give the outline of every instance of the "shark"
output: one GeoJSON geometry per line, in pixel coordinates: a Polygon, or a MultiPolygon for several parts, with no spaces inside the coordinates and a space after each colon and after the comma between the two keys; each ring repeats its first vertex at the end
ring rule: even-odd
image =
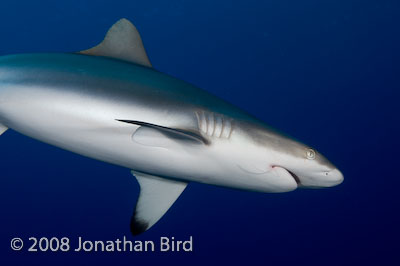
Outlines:
{"type": "Polygon", "coordinates": [[[168,211],[190,182],[195,182],[237,189],[267,193],[289,192],[299,188],[333,187],[343,182],[343,175],[331,162],[313,148],[277,131],[252,115],[200,88],[154,69],[147,55],[137,28],[128,19],[121,19],[109,29],[103,41],[93,48],[74,53],[41,53],[6,55],[0,57],[0,134],[10,129],[40,141],[81,155],[129,169],[139,183],[140,191],[130,224],[132,234],[137,235],[151,228],[168,211]]]}

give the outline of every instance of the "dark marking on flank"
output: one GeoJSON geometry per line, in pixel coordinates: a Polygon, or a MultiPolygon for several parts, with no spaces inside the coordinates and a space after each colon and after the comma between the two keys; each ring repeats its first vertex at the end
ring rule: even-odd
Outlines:
{"type": "Polygon", "coordinates": [[[158,130],[166,136],[176,140],[189,141],[194,142],[200,144],[206,144],[206,145],[210,144],[208,140],[202,136],[192,131],[179,129],[171,128],[166,127],[153,124],[140,121],[130,120],[122,120],[116,119],[116,121],[147,127],[152,128],[158,130]]]}

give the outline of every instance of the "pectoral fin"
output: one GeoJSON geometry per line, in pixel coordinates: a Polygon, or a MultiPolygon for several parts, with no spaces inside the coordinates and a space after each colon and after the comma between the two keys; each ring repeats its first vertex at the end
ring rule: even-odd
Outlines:
{"type": "Polygon", "coordinates": [[[139,121],[127,120],[116,120],[118,121],[131,124],[139,125],[140,127],[135,132],[132,137],[134,141],[146,146],[163,147],[171,140],[178,141],[195,144],[209,144],[208,140],[201,135],[196,132],[185,130],[165,127],[144,122],[139,121]]]}
{"type": "Polygon", "coordinates": [[[133,235],[137,235],[145,231],[155,224],[168,210],[187,186],[187,182],[182,182],[170,180],[135,171],[130,171],[137,179],[140,186],[140,192],[135,211],[131,220],[131,231],[133,235]]]}

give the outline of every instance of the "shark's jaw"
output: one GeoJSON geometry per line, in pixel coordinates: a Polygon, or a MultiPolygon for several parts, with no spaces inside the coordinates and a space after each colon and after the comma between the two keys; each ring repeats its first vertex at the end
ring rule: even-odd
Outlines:
{"type": "Polygon", "coordinates": [[[301,185],[301,181],[299,177],[291,171],[284,167],[279,165],[272,165],[271,168],[274,169],[278,168],[282,169],[287,172],[289,176],[291,176],[296,183],[299,188],[301,185]]]}
{"type": "Polygon", "coordinates": [[[326,188],[336,186],[343,182],[343,175],[339,170],[335,168],[329,171],[325,171],[316,173],[310,173],[309,175],[305,174],[297,174],[293,171],[279,165],[279,167],[287,171],[297,184],[298,188],[309,188],[313,189],[318,188],[326,188]]]}
{"type": "Polygon", "coordinates": [[[299,177],[291,171],[287,169],[285,169],[293,178],[296,182],[299,188],[301,185],[301,181],[299,177]]]}

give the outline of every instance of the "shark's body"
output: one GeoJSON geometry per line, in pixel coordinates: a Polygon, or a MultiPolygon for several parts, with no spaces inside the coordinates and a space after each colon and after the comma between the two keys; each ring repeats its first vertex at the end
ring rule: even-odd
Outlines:
{"type": "MultiPolygon", "coordinates": [[[[220,160],[215,160],[215,154],[224,144],[228,145],[238,123],[254,119],[245,113],[200,89],[147,67],[108,58],[71,54],[25,54],[4,57],[0,59],[0,66],[3,84],[8,84],[0,90],[0,117],[3,124],[21,133],[50,144],[93,158],[154,175],[254,190],[271,191],[269,187],[264,188],[256,182],[236,174],[237,170],[230,165],[223,166],[220,160]],[[158,141],[146,140],[147,134],[138,140],[134,133],[141,123],[190,132],[203,132],[202,139],[191,138],[172,141],[170,137],[161,136],[158,141]],[[120,120],[138,121],[136,123],[125,123],[120,120]],[[225,183],[224,177],[230,177],[225,183]]],[[[159,132],[148,129],[148,134],[156,134],[159,132]]]]}
{"type": "Polygon", "coordinates": [[[300,186],[332,186],[342,182],[343,176],[335,167],[319,154],[303,144],[281,135],[250,115],[214,96],[187,83],[154,70],[148,60],[136,29],[127,20],[121,20],[109,32],[104,42],[96,47],[78,54],[31,54],[0,57],[0,122],[4,131],[8,128],[42,141],[79,154],[132,169],[141,186],[141,192],[132,224],[132,233],[137,234],[152,226],[169,208],[190,181],[263,192],[284,192],[293,190],[300,186]]]}

